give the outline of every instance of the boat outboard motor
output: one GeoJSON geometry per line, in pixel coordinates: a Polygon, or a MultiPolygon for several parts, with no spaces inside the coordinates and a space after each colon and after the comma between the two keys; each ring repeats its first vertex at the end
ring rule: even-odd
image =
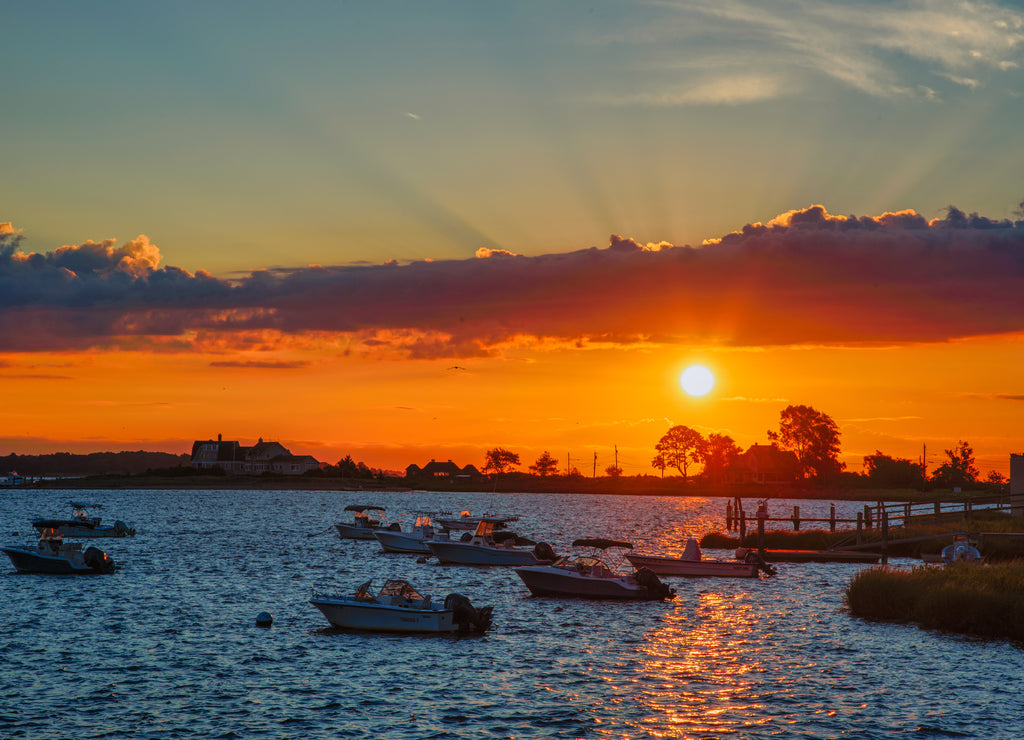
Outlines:
{"type": "Polygon", "coordinates": [[[453,593],[446,596],[444,603],[445,608],[453,610],[453,621],[459,625],[461,631],[473,631],[484,632],[491,626],[493,606],[486,606],[479,609],[474,608],[468,598],[458,593],[453,593]]]}
{"type": "Polygon", "coordinates": [[[676,595],[676,590],[663,583],[654,572],[647,568],[640,568],[636,574],[636,579],[637,583],[646,588],[650,598],[655,600],[674,599],[676,595]]]}
{"type": "Polygon", "coordinates": [[[777,572],[777,570],[765,560],[762,554],[758,551],[754,550],[749,550],[744,558],[744,562],[749,564],[751,563],[756,564],[759,569],[769,576],[774,576],[777,572]]]}
{"type": "Polygon", "coordinates": [[[545,542],[540,542],[533,548],[533,553],[538,560],[543,561],[553,561],[557,559],[557,556],[550,545],[545,542]]]}
{"type": "Polygon", "coordinates": [[[401,524],[398,522],[392,522],[387,528],[388,531],[401,531],[401,524]]]}
{"type": "Polygon", "coordinates": [[[85,550],[83,556],[84,562],[91,568],[100,573],[110,573],[114,571],[115,567],[114,561],[104,552],[95,547],[90,547],[85,550]]]}
{"type": "Polygon", "coordinates": [[[115,533],[120,536],[135,536],[135,529],[130,527],[124,522],[119,520],[115,521],[114,528],[115,533]]]}

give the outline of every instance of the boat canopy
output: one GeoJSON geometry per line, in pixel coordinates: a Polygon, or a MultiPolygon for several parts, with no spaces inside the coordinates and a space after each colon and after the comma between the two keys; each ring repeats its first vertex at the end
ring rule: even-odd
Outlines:
{"type": "Polygon", "coordinates": [[[600,538],[585,538],[574,540],[572,544],[573,547],[588,547],[602,549],[615,548],[632,549],[633,545],[629,542],[600,538]]]}
{"type": "Polygon", "coordinates": [[[345,507],[344,511],[364,512],[369,511],[386,511],[384,507],[372,505],[349,505],[345,507]]]}
{"type": "Polygon", "coordinates": [[[399,596],[411,601],[421,601],[425,598],[415,590],[407,581],[399,580],[387,580],[378,595],[378,598],[388,596],[399,596]]]}

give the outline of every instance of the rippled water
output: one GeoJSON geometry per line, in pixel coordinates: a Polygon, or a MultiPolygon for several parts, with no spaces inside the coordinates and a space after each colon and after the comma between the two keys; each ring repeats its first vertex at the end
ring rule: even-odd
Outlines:
{"type": "MultiPolygon", "coordinates": [[[[856,620],[843,609],[843,591],[859,564],[782,564],[771,579],[671,579],[680,596],[672,603],[589,602],[532,597],[511,569],[417,564],[415,556],[383,554],[376,542],[342,541],[327,529],[350,503],[382,504],[393,517],[422,509],[520,514],[517,532],[564,550],[576,536],[629,538],[640,549],[679,550],[681,536],[724,529],[724,499],[566,495],[450,495],[430,493],[115,491],[13,491],[0,492],[0,533],[6,543],[31,541],[30,518],[68,514],[68,499],[102,502],[104,520],[122,519],[138,529],[136,538],[98,541],[124,568],[112,576],[62,577],[15,574],[7,561],[0,563],[0,739],[21,738],[649,738],[1018,738],[1024,734],[1024,710],[1019,695],[1024,669],[1024,651],[1013,645],[856,620]],[[336,584],[346,590],[369,578],[403,577],[436,598],[457,590],[478,605],[494,604],[494,628],[483,637],[421,637],[350,634],[333,630],[308,600],[311,583],[336,584]],[[272,629],[256,628],[255,617],[262,610],[275,615],[272,629]]],[[[828,502],[801,502],[803,516],[827,516],[828,502]]],[[[851,516],[861,505],[836,502],[839,516],[851,516]]]]}

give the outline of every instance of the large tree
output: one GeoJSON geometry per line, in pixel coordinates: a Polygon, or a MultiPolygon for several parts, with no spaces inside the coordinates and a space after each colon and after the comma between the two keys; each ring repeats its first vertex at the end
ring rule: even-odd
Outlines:
{"type": "Polygon", "coordinates": [[[652,462],[654,468],[673,467],[677,469],[685,480],[688,475],[688,469],[691,464],[700,462],[703,458],[706,441],[700,433],[686,426],[678,425],[671,428],[656,445],[657,455],[652,462]]]}
{"type": "Polygon", "coordinates": [[[485,463],[482,472],[486,473],[491,472],[498,474],[503,474],[510,471],[514,467],[520,465],[520,455],[503,448],[497,447],[487,451],[485,455],[485,463]]]}
{"type": "Polygon", "coordinates": [[[979,474],[978,469],[975,464],[973,449],[968,442],[960,440],[955,448],[945,450],[948,460],[936,469],[932,476],[933,483],[941,487],[949,488],[969,485],[975,482],[979,474]]]}
{"type": "Polygon", "coordinates": [[[718,483],[724,481],[727,468],[735,458],[741,454],[742,450],[730,436],[712,433],[707,438],[703,450],[704,473],[709,481],[718,483]]]}
{"type": "Polygon", "coordinates": [[[530,466],[530,470],[541,477],[545,477],[550,474],[556,472],[558,463],[557,459],[553,458],[548,451],[544,451],[538,458],[534,464],[530,466]]]}
{"type": "Polygon", "coordinates": [[[768,438],[781,449],[793,451],[797,456],[804,476],[811,474],[820,481],[824,481],[837,475],[845,466],[838,460],[840,431],[833,418],[807,405],[790,405],[781,412],[779,432],[768,431],[768,438]]]}
{"type": "Polygon", "coordinates": [[[903,458],[894,458],[886,455],[876,450],[876,454],[863,457],[865,473],[874,488],[920,488],[924,482],[924,471],[922,465],[903,458]]]}

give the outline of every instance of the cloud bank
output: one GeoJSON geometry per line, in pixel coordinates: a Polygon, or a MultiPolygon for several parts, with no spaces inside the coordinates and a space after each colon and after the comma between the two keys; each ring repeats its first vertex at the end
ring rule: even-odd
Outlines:
{"type": "Polygon", "coordinates": [[[0,346],[5,352],[140,347],[229,353],[237,347],[269,347],[267,335],[309,344],[314,336],[357,351],[390,352],[413,358],[468,357],[498,353],[508,343],[532,342],[541,347],[647,343],[737,346],[934,342],[974,336],[1024,331],[1024,221],[994,220],[950,206],[944,218],[929,221],[911,210],[863,217],[833,215],[817,204],[694,246],[640,243],[614,234],[608,247],[537,256],[483,250],[470,259],[361,266],[323,266],[256,272],[234,281],[160,265],[160,251],[143,235],[118,247],[114,241],[65,246],[45,254],[19,252],[20,235],[10,223],[0,224],[0,346]]]}

